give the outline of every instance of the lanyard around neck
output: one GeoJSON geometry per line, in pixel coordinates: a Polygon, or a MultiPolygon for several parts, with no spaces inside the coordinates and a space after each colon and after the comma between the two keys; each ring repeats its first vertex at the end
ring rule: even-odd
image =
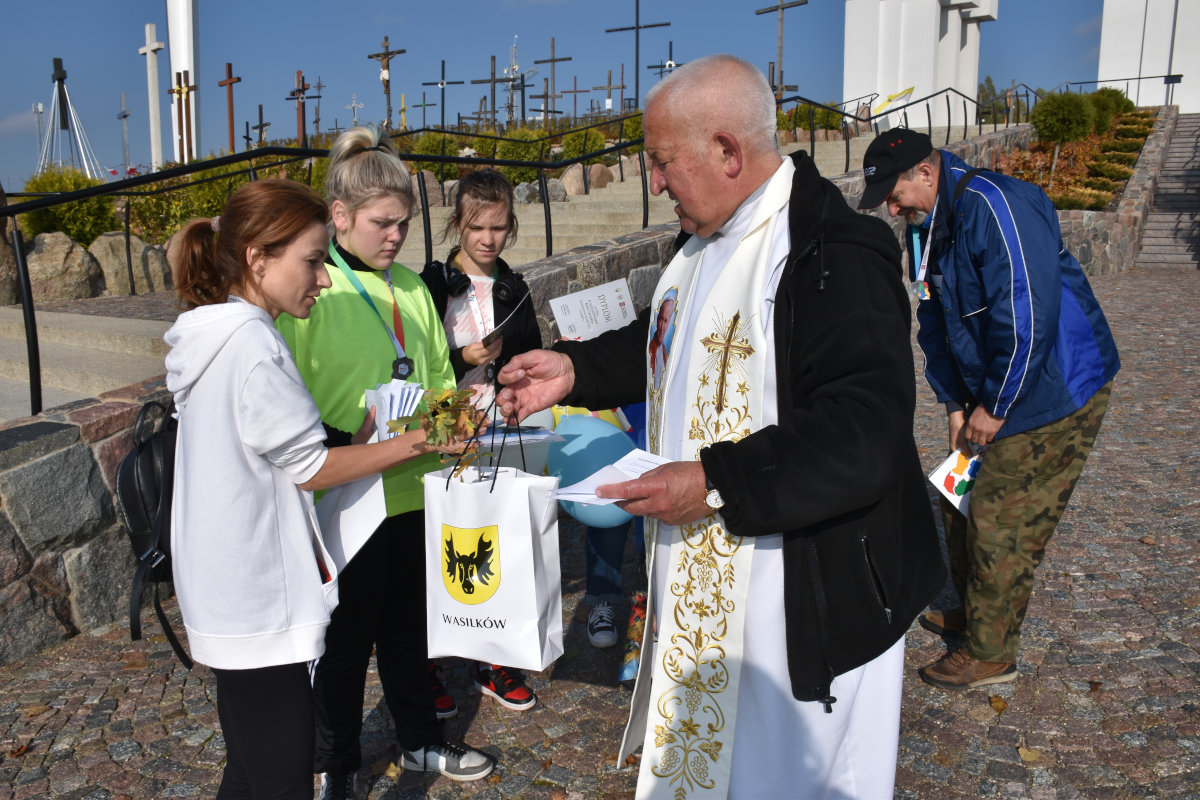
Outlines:
{"type": "Polygon", "coordinates": [[[399,313],[390,272],[390,268],[382,271],[384,275],[392,301],[393,322],[395,330],[389,327],[360,280],[337,251],[335,243],[331,242],[329,248],[329,254],[335,264],[360,295],[377,315],[393,344],[399,359],[405,358],[403,324],[399,313]]]}
{"type": "Polygon", "coordinates": [[[929,256],[932,249],[931,244],[937,209],[936,199],[930,216],[928,228],[929,232],[925,248],[922,252],[920,241],[920,225],[910,225],[912,241],[914,261],[919,261],[919,267],[916,272],[915,281],[919,283],[924,283],[927,276],[929,256]]]}

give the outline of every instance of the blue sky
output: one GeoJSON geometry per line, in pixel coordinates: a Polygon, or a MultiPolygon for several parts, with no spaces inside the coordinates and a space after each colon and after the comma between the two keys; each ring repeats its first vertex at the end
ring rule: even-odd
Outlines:
{"type": "MultiPolygon", "coordinates": [[[[462,0],[414,3],[407,0],[353,0],[336,5],[302,0],[279,3],[256,0],[199,0],[200,72],[201,148],[206,153],[227,148],[226,94],[218,85],[228,61],[242,81],[234,86],[235,128],[240,152],[245,121],[256,122],[260,102],[272,136],[295,136],[295,103],[285,100],[300,69],[310,84],[325,83],[321,105],[322,130],[349,124],[351,96],[357,93],[359,120],[384,118],[384,101],[377,62],[367,59],[388,35],[391,47],[408,50],[391,62],[392,105],[420,103],[422,90],[435,106],[425,110],[430,125],[441,121],[440,89],[420,84],[437,81],[445,58],[447,80],[464,80],[466,85],[446,86],[446,118],[473,113],[489,88],[469,81],[489,77],[491,55],[496,55],[498,73],[506,64],[516,35],[522,71],[550,56],[550,39],[555,38],[555,56],[572,58],[555,66],[557,90],[606,84],[608,69],[617,83],[624,63],[627,97],[634,93],[634,33],[605,33],[606,29],[634,25],[634,0],[462,0]]],[[[62,57],[68,74],[66,85],[93,148],[106,168],[122,164],[120,93],[126,93],[131,163],[150,163],[145,60],[137,51],[144,43],[144,24],[155,22],[159,41],[168,42],[164,0],[128,0],[99,4],[92,0],[37,1],[5,3],[3,48],[5,55],[0,87],[0,182],[7,191],[19,191],[37,162],[37,124],[31,105],[52,99],[52,57],[62,57]]],[[[999,87],[1014,80],[1048,88],[1064,81],[1096,79],[1102,0],[999,0],[999,20],[983,25],[979,79],[991,74],[999,87]]],[[[765,70],[776,54],[777,16],[753,12],[771,3],[763,0],[640,0],[640,23],[671,23],[640,31],[640,89],[643,97],[658,75],[646,67],[666,60],[671,42],[677,63],[715,52],[734,52],[765,70]]],[[[799,93],[822,101],[841,97],[844,4],[838,0],[810,0],[808,4],[784,12],[784,69],[787,82],[799,84],[799,93]]],[[[166,49],[159,54],[165,153],[170,153],[168,58],[166,49]]],[[[531,81],[539,95],[551,69],[544,63],[531,81]]],[[[580,112],[605,92],[578,94],[580,112]]],[[[409,127],[421,126],[420,109],[408,114],[409,127]]],[[[558,109],[571,109],[570,95],[557,100],[558,109]]],[[[314,108],[307,111],[310,134],[314,108]]]]}

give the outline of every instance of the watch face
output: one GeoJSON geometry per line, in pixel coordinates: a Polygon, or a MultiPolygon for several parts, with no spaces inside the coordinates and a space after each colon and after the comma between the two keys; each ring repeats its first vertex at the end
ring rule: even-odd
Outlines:
{"type": "Polygon", "coordinates": [[[718,490],[714,489],[706,494],[705,501],[708,506],[714,510],[719,509],[724,506],[724,501],[718,490]]]}

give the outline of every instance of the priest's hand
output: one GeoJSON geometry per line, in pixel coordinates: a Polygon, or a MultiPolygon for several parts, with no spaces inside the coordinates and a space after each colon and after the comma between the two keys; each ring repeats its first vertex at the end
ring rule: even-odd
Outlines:
{"type": "Polygon", "coordinates": [[[574,385],[574,367],[569,357],[561,353],[548,350],[533,350],[516,356],[503,367],[497,376],[499,383],[505,386],[497,397],[497,405],[505,421],[520,421],[537,411],[550,407],[565,398],[574,385]]]}
{"type": "Polygon", "coordinates": [[[606,498],[624,498],[617,505],[630,514],[654,517],[667,524],[680,525],[701,519],[715,512],[705,502],[706,493],[704,471],[701,462],[674,462],[657,467],[630,481],[597,487],[596,496],[606,498]]]}

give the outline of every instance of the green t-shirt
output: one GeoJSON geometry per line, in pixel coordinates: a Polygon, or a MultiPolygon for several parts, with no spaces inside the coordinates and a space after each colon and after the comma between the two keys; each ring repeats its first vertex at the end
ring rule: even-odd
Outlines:
{"type": "MultiPolygon", "coordinates": [[[[290,347],[298,367],[321,413],[323,422],[334,428],[352,434],[360,428],[365,414],[364,391],[391,380],[396,351],[384,325],[393,330],[392,301],[382,271],[355,271],[379,313],[373,310],[336,265],[325,264],[333,285],[321,294],[307,319],[299,319],[281,313],[275,324],[290,347]]],[[[443,326],[425,284],[414,272],[397,263],[391,269],[396,305],[401,318],[401,342],[415,369],[411,379],[427,389],[456,387],[443,326]]],[[[384,472],[383,480],[388,516],[423,508],[423,474],[440,468],[440,456],[431,453],[384,472]]]]}

